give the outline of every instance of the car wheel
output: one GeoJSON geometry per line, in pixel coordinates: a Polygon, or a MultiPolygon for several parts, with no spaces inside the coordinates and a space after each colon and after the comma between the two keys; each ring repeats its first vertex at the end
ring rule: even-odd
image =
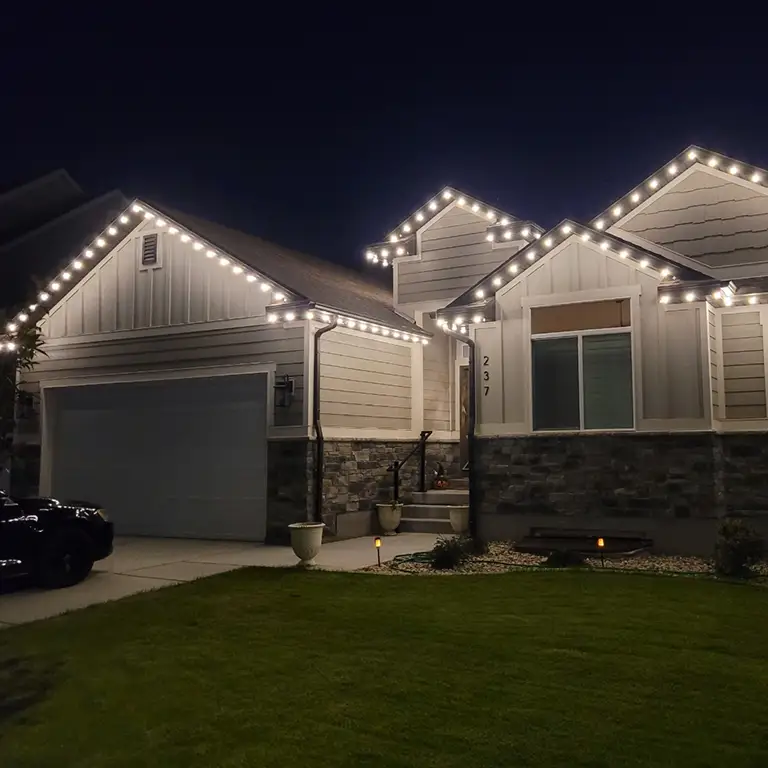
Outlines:
{"type": "Polygon", "coordinates": [[[78,529],[63,529],[52,534],[44,543],[38,566],[38,581],[41,586],[48,588],[61,588],[76,584],[83,580],[90,572],[94,564],[91,542],[87,535],[78,529]]]}

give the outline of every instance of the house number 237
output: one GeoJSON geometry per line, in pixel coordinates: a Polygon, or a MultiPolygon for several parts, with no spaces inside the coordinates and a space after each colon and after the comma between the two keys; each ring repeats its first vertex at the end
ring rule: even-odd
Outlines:
{"type": "Polygon", "coordinates": [[[490,374],[488,369],[489,365],[489,356],[485,355],[487,356],[483,356],[482,371],[483,389],[483,393],[485,397],[489,394],[490,388],[489,384],[484,383],[489,382],[490,378],[490,374]]]}

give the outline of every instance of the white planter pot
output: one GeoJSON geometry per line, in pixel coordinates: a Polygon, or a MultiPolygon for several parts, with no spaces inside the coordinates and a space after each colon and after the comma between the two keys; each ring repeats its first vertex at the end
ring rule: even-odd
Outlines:
{"type": "Polygon", "coordinates": [[[304,522],[300,523],[293,523],[288,526],[290,532],[291,544],[293,550],[300,561],[298,565],[305,567],[310,567],[314,565],[314,560],[321,548],[322,542],[323,531],[325,527],[325,523],[309,522],[304,522]]]}
{"type": "Polygon", "coordinates": [[[467,532],[469,528],[469,508],[465,509],[452,509],[449,511],[450,523],[453,531],[458,534],[463,534],[467,532]]]}
{"type": "Polygon", "coordinates": [[[389,503],[387,504],[377,504],[378,521],[384,535],[395,535],[396,529],[400,524],[403,504],[399,503],[389,503]]]}

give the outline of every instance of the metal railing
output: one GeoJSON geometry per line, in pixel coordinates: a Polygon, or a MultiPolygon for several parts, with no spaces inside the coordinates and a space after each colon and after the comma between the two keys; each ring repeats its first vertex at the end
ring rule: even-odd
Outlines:
{"type": "Polygon", "coordinates": [[[432,433],[431,429],[430,431],[421,431],[418,443],[412,449],[408,455],[401,461],[395,460],[386,470],[393,472],[393,502],[399,502],[400,494],[400,470],[417,451],[419,452],[419,490],[423,493],[426,489],[426,443],[432,433]]]}

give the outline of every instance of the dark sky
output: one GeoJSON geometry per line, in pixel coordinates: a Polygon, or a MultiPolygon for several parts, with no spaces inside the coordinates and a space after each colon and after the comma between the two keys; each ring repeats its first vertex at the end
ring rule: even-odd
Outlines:
{"type": "Polygon", "coordinates": [[[377,239],[448,183],[513,214],[550,227],[565,216],[588,219],[691,142],[768,167],[768,101],[765,97],[765,62],[760,47],[694,48],[680,43],[653,49],[650,44],[607,47],[585,44],[562,45],[509,49],[496,43],[489,46],[497,55],[462,59],[440,48],[425,58],[377,47],[360,54],[336,55],[331,44],[321,49],[299,46],[268,50],[219,49],[213,43],[180,48],[94,50],[78,43],[66,51],[3,49],[0,184],[63,166],[90,192],[115,188],[179,208],[342,263],[362,265],[362,246],[377,239]]]}

